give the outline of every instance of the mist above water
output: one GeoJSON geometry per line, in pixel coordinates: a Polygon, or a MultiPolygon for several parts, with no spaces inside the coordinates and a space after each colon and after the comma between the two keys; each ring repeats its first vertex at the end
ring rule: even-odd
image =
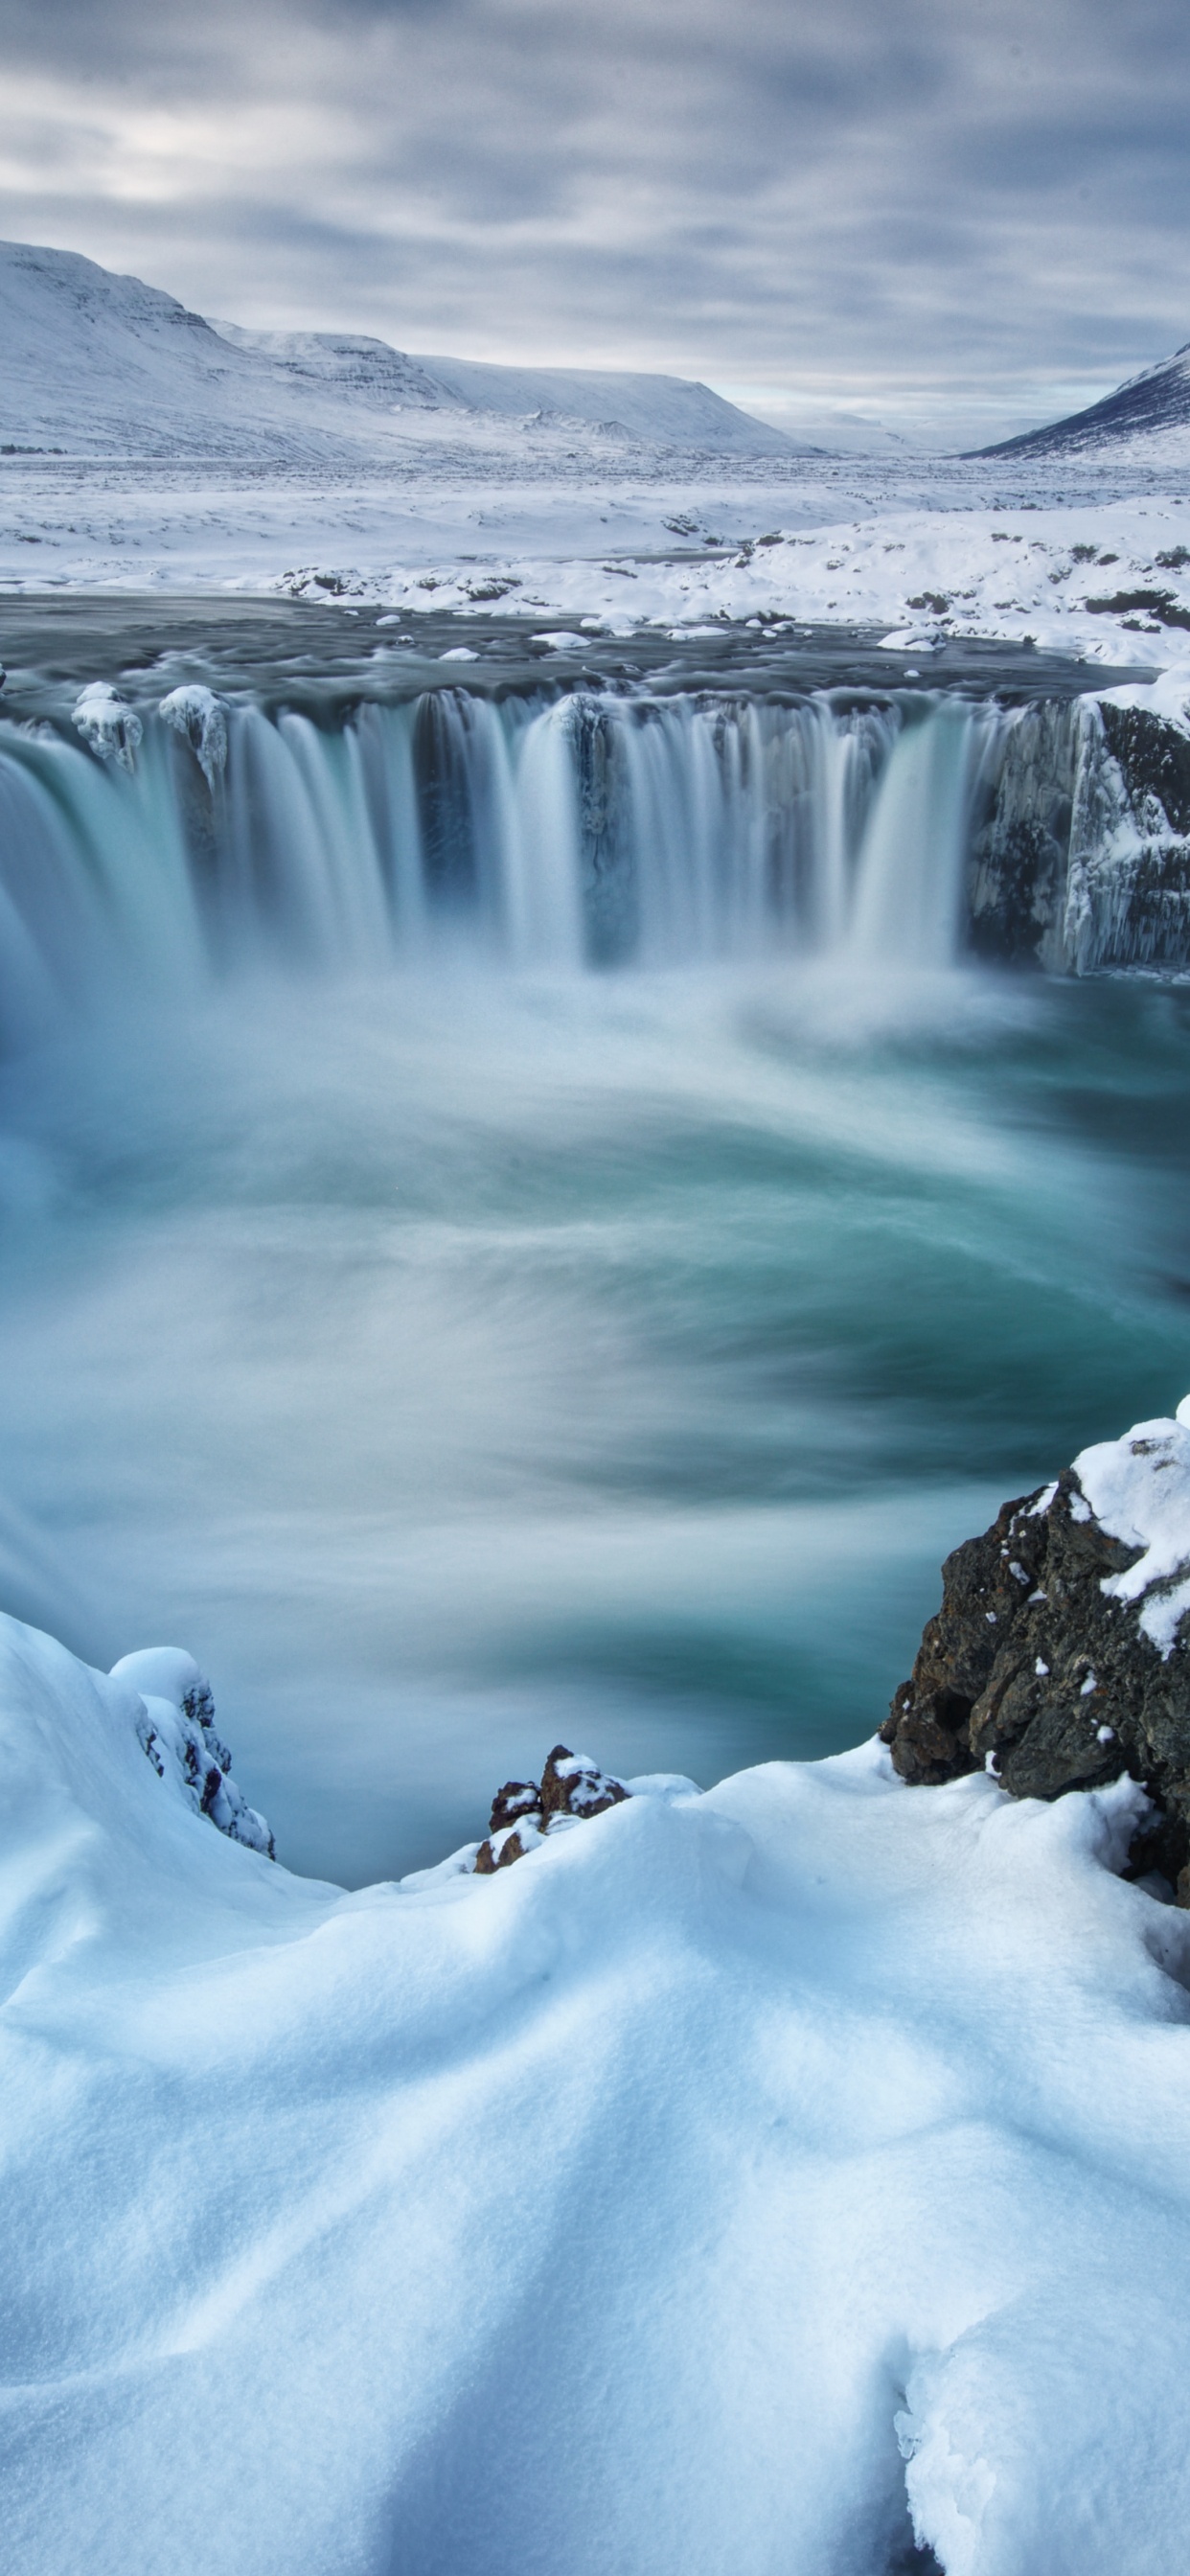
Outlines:
{"type": "Polygon", "coordinates": [[[770,1754],[819,1754],[872,1730],[911,1657],[945,1549],[1087,1441],[1176,1401],[1190,1383],[1186,992],[1153,984],[1008,984],[970,972],[756,959],[621,973],[491,972],[473,957],[349,978],[253,969],[169,1007],[122,1004],[12,1061],[3,1080],[0,1423],[6,1466],[0,1544],[7,1602],[103,1662],[150,1640],[186,1643],[211,1671],[238,1775],[294,1865],[353,1880],[398,1873],[480,1830],[497,1780],[533,1767],[559,1734],[626,1770],[675,1766],[703,1779],[770,1754]]]}

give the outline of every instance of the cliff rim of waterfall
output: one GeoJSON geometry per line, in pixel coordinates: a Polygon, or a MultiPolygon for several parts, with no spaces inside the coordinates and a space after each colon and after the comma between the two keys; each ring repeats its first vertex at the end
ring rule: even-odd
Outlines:
{"type": "MultiPolygon", "coordinates": [[[[303,651],[321,613],[289,603],[272,625],[290,652],[253,687],[212,648],[156,653],[117,680],[67,678],[62,619],[49,625],[50,670],[14,669],[0,731],[4,914],[0,922],[0,1027],[10,1048],[67,1016],[109,1007],[118,990],[200,987],[251,955],[363,974],[450,951],[510,969],[688,965],[774,958],[936,971],[967,957],[1067,974],[1123,967],[1181,971],[1190,959],[1190,740],[1138,703],[1153,690],[1127,682],[1100,701],[1073,685],[1070,666],[1037,659],[1035,693],[1005,653],[981,684],[823,687],[789,647],[752,662],[675,654],[653,671],[592,654],[527,649],[523,635],[488,628],[484,650],[448,642],[435,658],[362,613],[336,630],[351,641],[341,663],[313,674],[303,651]]],[[[439,621],[438,637],[469,631],[462,621],[439,621]]]]}

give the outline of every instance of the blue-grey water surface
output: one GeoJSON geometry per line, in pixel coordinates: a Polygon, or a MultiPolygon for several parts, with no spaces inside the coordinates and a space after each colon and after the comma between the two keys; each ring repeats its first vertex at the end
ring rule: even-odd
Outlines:
{"type": "Polygon", "coordinates": [[[210,1672],[241,1785],[269,1815],[290,1865],[356,1882],[421,1865],[482,1830],[495,1783],[533,1769],[559,1735],[622,1770],[681,1769],[704,1781],[770,1755],[817,1756],[871,1732],[909,1663],[948,1548],[1090,1441],[1174,1405],[1190,1386],[1190,990],[1149,980],[1009,981],[968,971],[894,979],[780,966],[552,977],[425,969],[364,982],[247,980],[154,1021],[122,1012],[9,1068],[0,1087],[2,1598],[99,1661],[158,1639],[188,1645],[210,1672]]]}

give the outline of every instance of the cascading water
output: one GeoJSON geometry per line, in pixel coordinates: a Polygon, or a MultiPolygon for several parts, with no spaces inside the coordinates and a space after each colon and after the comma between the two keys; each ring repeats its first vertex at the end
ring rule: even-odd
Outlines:
{"type": "Polygon", "coordinates": [[[581,694],[547,700],[441,690],[400,705],[364,704],[339,725],[246,705],[221,713],[216,762],[198,730],[150,718],[134,750],[98,737],[98,753],[40,729],[0,733],[0,1006],[9,1040],[61,1001],[76,1009],[88,986],[140,981],[159,991],[265,955],[330,970],[365,970],[461,939],[515,968],[638,960],[653,965],[785,952],[945,962],[955,953],[976,789],[1002,720],[987,708],[943,701],[854,708],[819,699],[792,706],[581,694]]]}

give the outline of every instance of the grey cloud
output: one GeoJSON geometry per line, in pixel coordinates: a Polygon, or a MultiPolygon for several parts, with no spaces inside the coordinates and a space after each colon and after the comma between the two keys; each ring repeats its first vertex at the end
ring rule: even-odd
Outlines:
{"type": "Polygon", "coordinates": [[[51,18],[28,0],[0,0],[0,63],[11,71],[0,116],[0,227],[138,269],[199,307],[254,320],[374,329],[408,346],[581,363],[631,363],[776,384],[834,377],[873,404],[916,382],[945,410],[948,385],[1016,389],[1025,417],[1054,373],[1113,381],[1190,333],[1184,296],[1190,48],[1181,0],[1134,0],[1126,14],[1092,0],[1050,0],[1043,16],[1024,0],[835,0],[829,16],[817,0],[605,0],[596,14],[557,0],[287,0],[169,15],[144,0],[56,0],[51,18]]]}

